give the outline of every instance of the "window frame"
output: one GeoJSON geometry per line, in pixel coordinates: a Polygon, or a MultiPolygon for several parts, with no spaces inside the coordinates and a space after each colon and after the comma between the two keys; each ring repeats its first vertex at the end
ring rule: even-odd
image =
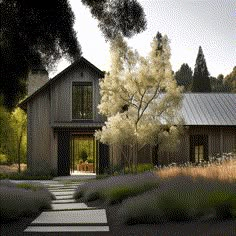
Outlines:
{"type": "Polygon", "coordinates": [[[71,86],[71,119],[72,123],[74,121],[86,122],[87,121],[93,121],[94,119],[94,83],[91,81],[72,81],[71,86]],[[86,119],[80,118],[73,118],[73,86],[78,85],[76,86],[83,85],[87,85],[85,84],[90,85],[91,85],[92,91],[92,117],[90,118],[84,118],[86,119]]]}

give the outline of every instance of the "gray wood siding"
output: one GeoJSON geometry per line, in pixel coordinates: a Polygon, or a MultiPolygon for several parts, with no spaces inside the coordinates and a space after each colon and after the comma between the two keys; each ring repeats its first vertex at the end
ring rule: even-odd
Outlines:
{"type": "Polygon", "coordinates": [[[28,143],[27,141],[28,149],[28,166],[29,170],[35,174],[40,173],[40,174],[45,173],[50,173],[51,169],[51,154],[50,147],[51,149],[50,140],[51,136],[50,119],[50,103],[49,92],[50,91],[46,90],[32,99],[28,104],[28,143]]]}
{"type": "Polygon", "coordinates": [[[236,127],[218,126],[191,126],[180,140],[180,144],[177,148],[175,152],[171,152],[165,151],[159,152],[159,164],[167,164],[175,162],[176,163],[184,163],[190,161],[190,141],[189,139],[190,135],[208,135],[208,152],[209,157],[214,156],[217,154],[228,153],[233,152],[236,148],[236,127]]]}
{"type": "Polygon", "coordinates": [[[80,65],[80,66],[66,74],[66,77],[60,78],[51,88],[51,94],[52,120],[53,123],[57,123],[72,122],[72,82],[93,82],[93,109],[94,117],[93,122],[103,122],[102,117],[98,113],[97,107],[99,103],[100,99],[99,88],[99,75],[86,66],[80,65]]]}

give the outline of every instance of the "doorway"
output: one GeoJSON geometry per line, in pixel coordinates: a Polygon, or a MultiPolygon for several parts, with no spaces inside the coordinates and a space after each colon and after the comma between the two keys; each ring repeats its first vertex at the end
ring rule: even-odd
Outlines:
{"type": "Polygon", "coordinates": [[[194,163],[198,163],[210,160],[208,158],[208,136],[206,135],[191,135],[190,138],[190,161],[194,163]]]}
{"type": "Polygon", "coordinates": [[[93,135],[94,134],[73,134],[71,135],[70,148],[70,173],[73,174],[87,174],[96,173],[96,165],[97,159],[96,161],[97,151],[97,146],[96,141],[93,135]]]}

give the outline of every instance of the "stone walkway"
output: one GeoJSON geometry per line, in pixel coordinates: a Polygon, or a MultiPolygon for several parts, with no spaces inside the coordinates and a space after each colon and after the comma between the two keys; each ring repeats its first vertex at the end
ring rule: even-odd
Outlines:
{"type": "Polygon", "coordinates": [[[77,186],[81,183],[77,182],[69,182],[57,181],[39,181],[42,183],[49,189],[49,191],[55,195],[56,199],[52,201],[52,209],[42,212],[24,231],[25,235],[72,235],[73,233],[77,235],[109,235],[109,228],[105,209],[100,209],[89,207],[83,203],[78,203],[73,199],[73,195],[77,186]]]}

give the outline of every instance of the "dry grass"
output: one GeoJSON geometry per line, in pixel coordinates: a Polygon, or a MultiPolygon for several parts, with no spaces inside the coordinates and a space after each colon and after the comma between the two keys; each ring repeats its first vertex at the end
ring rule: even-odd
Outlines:
{"type": "MultiPolygon", "coordinates": [[[[18,171],[18,164],[14,164],[10,165],[0,165],[0,173],[17,173],[18,171]]],[[[21,171],[25,171],[27,169],[27,165],[25,164],[21,164],[21,171]]]]}
{"type": "Polygon", "coordinates": [[[180,175],[185,175],[195,177],[204,177],[204,178],[220,180],[232,182],[236,181],[236,159],[233,159],[228,161],[221,164],[212,164],[206,167],[198,166],[192,167],[194,166],[186,167],[174,167],[162,169],[158,170],[156,173],[159,177],[164,178],[174,177],[180,175]]]}

